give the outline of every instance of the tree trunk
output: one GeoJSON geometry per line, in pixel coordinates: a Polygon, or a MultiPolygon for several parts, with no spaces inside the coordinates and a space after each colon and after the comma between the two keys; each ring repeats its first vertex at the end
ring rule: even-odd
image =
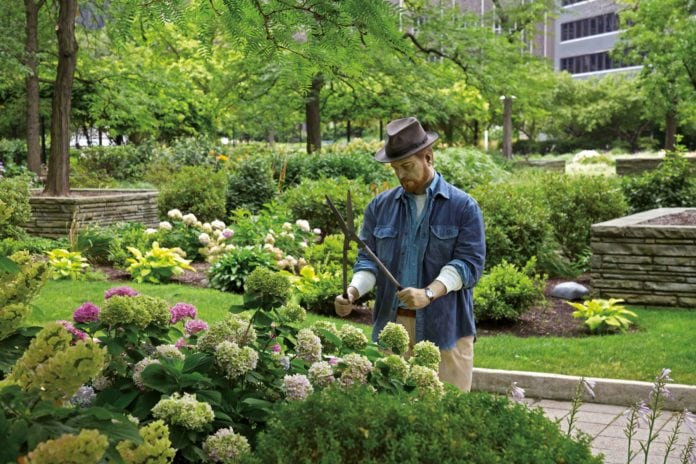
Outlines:
{"type": "Polygon", "coordinates": [[[36,54],[38,50],[38,22],[39,10],[44,5],[44,0],[37,2],[33,0],[25,0],[26,30],[25,55],[25,64],[27,68],[26,87],[27,110],[26,118],[27,163],[29,170],[40,176],[41,168],[40,125],[40,97],[38,71],[38,64],[36,54]]]}
{"type": "Polygon", "coordinates": [[[346,132],[347,142],[348,144],[351,140],[351,121],[349,118],[347,121],[346,128],[346,132]]]}
{"type": "Polygon", "coordinates": [[[266,135],[267,142],[269,146],[273,147],[275,144],[275,131],[271,128],[267,128],[266,135]]]}
{"type": "Polygon", "coordinates": [[[677,119],[676,110],[671,109],[666,113],[665,128],[665,134],[664,149],[667,151],[673,151],[675,147],[676,140],[677,124],[677,119]]]}
{"type": "Polygon", "coordinates": [[[47,180],[44,194],[52,196],[69,196],[69,157],[71,100],[74,76],[77,58],[77,44],[75,36],[75,19],[77,12],[77,0],[60,0],[57,29],[58,47],[58,64],[52,106],[51,139],[50,155],[47,180]]]}
{"type": "Polygon", "coordinates": [[[321,75],[315,75],[312,80],[311,88],[306,103],[307,143],[306,148],[308,154],[321,151],[320,102],[320,93],[323,86],[323,80],[321,75]]]}
{"type": "Polygon", "coordinates": [[[506,159],[512,159],[512,97],[503,97],[504,106],[503,117],[503,154],[506,159]]]}

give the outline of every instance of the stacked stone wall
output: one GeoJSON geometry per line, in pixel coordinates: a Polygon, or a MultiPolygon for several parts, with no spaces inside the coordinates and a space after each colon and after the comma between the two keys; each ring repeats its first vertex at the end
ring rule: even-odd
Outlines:
{"type": "MultiPolygon", "coordinates": [[[[646,171],[657,169],[660,164],[664,161],[664,157],[652,156],[631,156],[633,157],[620,158],[616,158],[615,163],[616,171],[617,175],[623,176],[628,175],[639,175],[646,171]]],[[[688,154],[685,158],[696,167],[696,154],[688,154]]]]}
{"type": "Polygon", "coordinates": [[[594,225],[591,231],[591,246],[592,252],[591,271],[592,287],[596,297],[603,298],[623,298],[627,303],[665,306],[696,307],[696,226],[662,225],[641,224],[646,221],[662,216],[684,212],[690,208],[661,208],[594,225]]]}
{"type": "Polygon", "coordinates": [[[30,200],[32,212],[32,218],[25,226],[28,233],[32,235],[55,238],[68,235],[73,222],[77,230],[86,226],[95,225],[105,226],[121,222],[139,222],[151,227],[158,223],[157,204],[157,190],[111,190],[89,189],[73,189],[69,197],[47,197],[39,195],[40,191],[35,191],[30,200]]]}

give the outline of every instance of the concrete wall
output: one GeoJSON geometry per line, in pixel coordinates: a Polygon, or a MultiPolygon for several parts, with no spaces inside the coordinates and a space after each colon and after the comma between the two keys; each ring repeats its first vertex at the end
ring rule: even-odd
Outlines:
{"type": "Polygon", "coordinates": [[[25,226],[28,233],[32,235],[54,238],[67,235],[74,220],[78,229],[90,225],[109,225],[121,222],[140,222],[150,227],[158,224],[157,203],[158,192],[154,190],[115,190],[93,189],[72,189],[70,197],[53,197],[39,196],[40,191],[36,190],[30,200],[32,212],[32,218],[25,226]]]}
{"type": "Polygon", "coordinates": [[[679,213],[688,210],[696,212],[696,208],[661,208],[593,225],[591,231],[592,260],[591,265],[591,284],[596,297],[605,298],[623,298],[627,303],[665,306],[696,307],[696,226],[656,225],[640,224],[645,221],[669,214],[679,213]]]}

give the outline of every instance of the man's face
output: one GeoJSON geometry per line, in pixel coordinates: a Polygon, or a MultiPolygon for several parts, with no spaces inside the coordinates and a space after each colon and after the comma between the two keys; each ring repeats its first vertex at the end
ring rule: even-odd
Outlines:
{"type": "Polygon", "coordinates": [[[424,194],[433,176],[432,161],[432,155],[421,152],[390,164],[401,185],[406,192],[416,194],[424,194]]]}

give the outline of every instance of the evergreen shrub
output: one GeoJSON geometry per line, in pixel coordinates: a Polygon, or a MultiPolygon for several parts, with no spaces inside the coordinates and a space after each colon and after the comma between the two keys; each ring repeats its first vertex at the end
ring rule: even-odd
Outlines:
{"type": "Polygon", "coordinates": [[[481,207],[484,220],[487,252],[486,267],[491,268],[504,260],[521,266],[534,256],[539,256],[552,238],[551,211],[543,199],[542,187],[529,184],[509,183],[500,184],[483,184],[474,188],[470,193],[478,202],[481,207]]]}
{"type": "Polygon", "coordinates": [[[582,256],[590,246],[591,225],[600,222],[626,215],[628,207],[619,182],[616,177],[592,176],[581,175],[577,176],[559,175],[552,173],[540,173],[529,180],[534,184],[542,186],[545,193],[543,197],[548,205],[550,212],[550,223],[553,229],[553,235],[563,255],[571,260],[575,260],[582,256]]]}
{"type": "Polygon", "coordinates": [[[252,157],[248,157],[235,164],[232,169],[228,178],[228,183],[226,203],[227,211],[231,211],[238,208],[245,208],[257,213],[264,204],[273,200],[277,193],[277,184],[273,177],[273,174],[269,160],[265,158],[252,157]]]}
{"type": "Polygon", "coordinates": [[[199,220],[205,222],[224,217],[226,212],[225,206],[227,187],[227,177],[224,171],[216,171],[210,166],[185,166],[168,182],[161,187],[158,199],[158,209],[161,217],[166,218],[168,210],[177,209],[194,214],[199,220]]]}
{"type": "Polygon", "coordinates": [[[151,159],[151,152],[148,146],[121,145],[119,146],[96,146],[83,148],[78,150],[74,149],[71,154],[77,161],[77,165],[81,167],[84,172],[101,172],[112,178],[120,181],[129,180],[140,180],[145,172],[148,163],[151,159]]]}
{"type": "Polygon", "coordinates": [[[537,303],[544,301],[544,294],[545,276],[535,274],[536,259],[532,257],[521,270],[513,264],[503,261],[484,274],[474,289],[474,311],[477,321],[494,320],[515,321],[537,303]]]}
{"type": "Polygon", "coordinates": [[[435,164],[437,171],[441,173],[446,180],[459,188],[468,192],[477,185],[505,181],[511,174],[502,168],[489,154],[474,148],[466,148],[454,147],[435,151],[435,164]]]}
{"type": "Polygon", "coordinates": [[[6,178],[0,177],[0,237],[8,237],[19,238],[25,235],[24,226],[31,218],[31,209],[29,201],[31,196],[30,187],[30,180],[28,176],[16,176],[18,177],[6,178]]]}
{"type": "Polygon", "coordinates": [[[275,261],[273,257],[270,253],[266,252],[259,246],[252,246],[238,247],[228,252],[219,259],[208,269],[209,287],[228,292],[243,293],[245,289],[245,283],[250,274],[259,266],[270,268],[275,268],[275,261]]]}
{"type": "Polygon", "coordinates": [[[450,389],[442,398],[432,395],[415,400],[402,394],[389,395],[364,388],[342,390],[329,388],[300,402],[288,402],[275,412],[266,430],[259,435],[255,453],[242,462],[333,463],[415,463],[520,463],[601,463],[601,458],[593,457],[587,439],[574,440],[563,434],[555,423],[545,417],[540,409],[530,409],[525,405],[485,393],[464,394],[450,389]]]}
{"type": "Polygon", "coordinates": [[[645,172],[641,175],[624,178],[622,187],[630,208],[630,214],[657,208],[692,206],[696,205],[696,168],[678,151],[667,154],[664,160],[657,169],[645,172]]]}
{"type": "Polygon", "coordinates": [[[338,220],[326,202],[326,194],[330,197],[336,207],[345,219],[346,215],[346,191],[351,190],[353,208],[356,218],[361,214],[373,196],[369,186],[361,181],[350,180],[342,177],[332,179],[328,178],[313,180],[304,180],[296,187],[287,190],[279,197],[279,203],[288,208],[296,218],[306,218],[311,221],[313,227],[319,227],[323,234],[331,234],[342,233],[338,220]]]}

